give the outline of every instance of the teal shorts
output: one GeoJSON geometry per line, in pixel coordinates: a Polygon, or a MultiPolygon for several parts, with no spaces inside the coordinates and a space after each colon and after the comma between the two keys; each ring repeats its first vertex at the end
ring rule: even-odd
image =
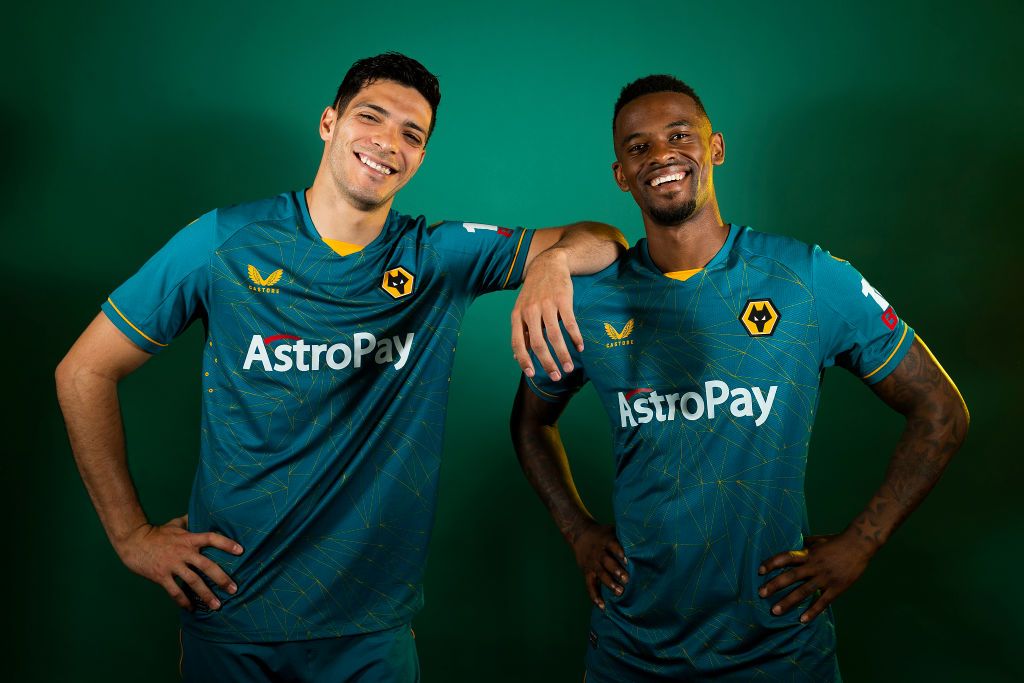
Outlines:
{"type": "Polygon", "coordinates": [[[186,631],[181,633],[181,676],[186,683],[300,683],[343,683],[349,681],[364,683],[420,683],[420,671],[413,633],[408,624],[388,630],[350,636],[300,641],[249,643],[225,643],[206,640],[186,631]]]}

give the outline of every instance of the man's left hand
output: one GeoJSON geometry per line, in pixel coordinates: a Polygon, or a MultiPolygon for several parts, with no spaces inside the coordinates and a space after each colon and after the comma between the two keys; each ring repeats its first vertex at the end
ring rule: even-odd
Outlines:
{"type": "Polygon", "coordinates": [[[764,599],[794,584],[800,584],[771,608],[772,615],[784,614],[814,593],[820,592],[817,598],[800,618],[801,623],[809,623],[861,576],[874,552],[873,548],[856,538],[848,531],[841,534],[806,537],[804,549],[780,553],[764,561],[757,572],[762,575],[784,567],[791,567],[762,586],[758,594],[764,599]]]}
{"type": "Polygon", "coordinates": [[[529,351],[531,349],[551,379],[557,381],[561,379],[561,372],[571,372],[574,367],[567,345],[559,329],[560,319],[577,351],[583,351],[583,340],[572,311],[573,299],[573,286],[566,257],[561,249],[550,249],[534,258],[527,270],[521,290],[511,315],[513,355],[527,377],[533,377],[535,372],[529,351]],[[552,357],[548,347],[549,341],[559,362],[552,357]]]}

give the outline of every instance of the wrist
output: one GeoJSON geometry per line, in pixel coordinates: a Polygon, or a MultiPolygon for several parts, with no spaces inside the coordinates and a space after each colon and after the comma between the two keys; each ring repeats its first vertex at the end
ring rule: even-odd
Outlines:
{"type": "Polygon", "coordinates": [[[866,559],[871,559],[881,548],[885,543],[888,537],[881,534],[880,530],[867,528],[863,523],[856,522],[843,531],[841,535],[854,546],[860,549],[866,559]]]}
{"type": "Polygon", "coordinates": [[[154,526],[147,521],[144,521],[136,525],[127,528],[116,533],[112,532],[109,535],[110,542],[118,555],[123,558],[124,553],[129,546],[138,538],[140,532],[145,534],[154,526]]]}
{"type": "Polygon", "coordinates": [[[561,529],[562,535],[566,542],[571,546],[575,546],[578,541],[590,530],[599,524],[591,517],[582,515],[565,525],[561,529]]]}

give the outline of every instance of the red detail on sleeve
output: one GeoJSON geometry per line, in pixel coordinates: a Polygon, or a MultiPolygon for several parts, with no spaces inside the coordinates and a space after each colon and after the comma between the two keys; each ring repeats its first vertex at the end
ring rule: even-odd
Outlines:
{"type": "Polygon", "coordinates": [[[296,336],[287,334],[279,334],[264,338],[264,343],[269,344],[282,339],[298,340],[301,338],[296,336]]]}
{"type": "Polygon", "coordinates": [[[882,322],[891,330],[895,329],[896,325],[898,324],[899,320],[893,308],[891,306],[882,314],[881,318],[882,322]]]}
{"type": "Polygon", "coordinates": [[[513,236],[513,230],[508,228],[498,227],[497,231],[499,235],[507,238],[513,236]]]}
{"type": "Polygon", "coordinates": [[[652,391],[652,388],[638,388],[625,393],[625,399],[628,400],[634,396],[639,393],[652,391]]]}

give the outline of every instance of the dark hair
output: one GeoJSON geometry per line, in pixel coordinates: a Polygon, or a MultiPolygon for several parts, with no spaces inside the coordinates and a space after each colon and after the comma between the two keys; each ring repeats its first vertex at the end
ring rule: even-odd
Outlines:
{"type": "Polygon", "coordinates": [[[383,80],[388,80],[416,89],[430,104],[432,111],[431,122],[427,133],[428,139],[434,128],[436,121],[436,113],[441,97],[438,79],[418,61],[398,52],[387,52],[379,55],[358,60],[350,68],[339,87],[332,106],[340,112],[345,109],[358,92],[372,83],[383,80]]]}
{"type": "Polygon", "coordinates": [[[615,104],[612,123],[614,132],[617,116],[623,107],[634,100],[644,95],[661,92],[674,92],[686,95],[693,99],[702,115],[708,119],[706,111],[698,95],[689,85],[670,75],[661,74],[647,76],[636,80],[623,87],[615,104]]]}

